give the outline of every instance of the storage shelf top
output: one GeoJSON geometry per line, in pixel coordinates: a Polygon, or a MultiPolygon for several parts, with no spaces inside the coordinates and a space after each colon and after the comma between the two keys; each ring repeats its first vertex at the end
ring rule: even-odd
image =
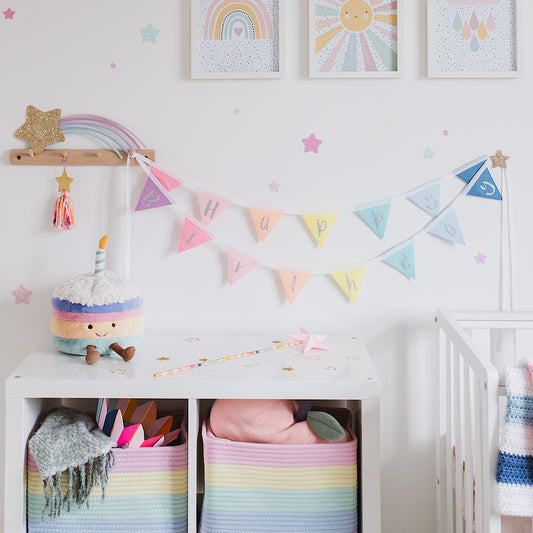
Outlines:
{"type": "Polygon", "coordinates": [[[331,351],[313,350],[303,353],[301,345],[293,346],[242,357],[155,378],[155,373],[228,356],[288,343],[292,339],[265,334],[241,336],[207,334],[187,335],[177,332],[148,332],[133,361],[126,363],[117,355],[104,356],[94,365],[86,365],[84,357],[59,353],[50,341],[28,355],[6,380],[6,396],[29,398],[88,398],[111,397],[160,398],[279,398],[338,399],[367,399],[380,398],[380,382],[363,342],[355,336],[328,336],[324,341],[331,351]]]}

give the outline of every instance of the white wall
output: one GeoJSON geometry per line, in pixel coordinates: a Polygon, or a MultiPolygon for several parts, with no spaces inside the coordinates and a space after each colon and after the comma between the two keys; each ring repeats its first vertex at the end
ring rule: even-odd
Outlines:
{"type": "MultiPolygon", "coordinates": [[[[533,257],[528,206],[533,193],[530,166],[532,110],[531,56],[527,57],[526,76],[518,80],[438,80],[425,78],[425,12],[423,0],[405,0],[405,76],[398,80],[311,80],[307,78],[307,0],[287,1],[287,78],[280,80],[248,80],[190,81],[188,0],[53,2],[11,0],[14,20],[5,21],[0,13],[1,117],[0,138],[3,200],[0,215],[3,254],[0,299],[3,348],[0,363],[1,382],[31,348],[49,335],[49,304],[52,288],[72,275],[91,270],[96,242],[101,234],[110,232],[109,266],[119,269],[122,255],[124,168],[69,167],[78,224],[76,231],[55,234],[49,228],[60,167],[15,167],[8,164],[8,150],[27,146],[12,134],[24,121],[28,103],[44,110],[60,107],[64,115],[82,113],[102,115],[125,125],[157,151],[157,160],[193,183],[244,201],[278,207],[325,210],[395,195],[443,174],[481,154],[501,149],[507,154],[514,191],[517,309],[532,308],[533,289],[529,269],[533,257]],[[301,139],[313,132],[324,141],[318,154],[304,154],[301,139]],[[21,284],[33,291],[30,305],[15,305],[12,293],[21,284]],[[150,23],[160,31],[156,44],[142,43],[139,29],[150,23]],[[267,186],[274,179],[281,184],[280,193],[270,193],[267,186]],[[422,151],[429,146],[436,151],[433,159],[423,159],[422,151]]],[[[300,328],[331,334],[356,333],[364,337],[382,380],[383,530],[425,533],[434,530],[434,366],[433,313],[436,306],[469,309],[495,309],[498,304],[499,202],[468,197],[457,208],[467,244],[464,248],[427,235],[417,241],[417,279],[414,283],[383,263],[368,267],[357,304],[350,303],[328,277],[312,279],[293,305],[286,303],[274,272],[260,267],[232,287],[227,286],[223,249],[213,243],[177,256],[177,243],[184,214],[194,209],[193,198],[185,191],[175,190],[176,207],[134,213],[132,279],[145,290],[147,328],[178,327],[186,332],[211,330],[236,332],[271,331],[283,336],[300,328]],[[477,265],[473,257],[479,250],[487,256],[486,265],[477,265]]],[[[414,207],[403,204],[392,210],[388,236],[381,242],[354,216],[340,217],[324,248],[318,250],[298,220],[288,220],[260,246],[256,243],[243,209],[231,209],[212,229],[225,240],[267,261],[320,268],[371,257],[416,232],[428,219],[414,207]]],[[[85,138],[69,135],[66,147],[95,146],[85,138]]],[[[134,175],[133,201],[137,201],[144,179],[134,175]]],[[[526,32],[525,49],[531,48],[533,38],[526,32]]]]}

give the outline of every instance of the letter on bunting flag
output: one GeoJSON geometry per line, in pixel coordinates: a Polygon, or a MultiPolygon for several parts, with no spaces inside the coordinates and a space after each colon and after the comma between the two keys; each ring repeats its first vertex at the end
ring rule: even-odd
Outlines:
{"type": "Polygon", "coordinates": [[[361,283],[365,269],[365,267],[362,267],[340,272],[331,273],[332,276],[338,284],[354,303],[356,302],[359,292],[361,283]]]}
{"type": "Polygon", "coordinates": [[[454,209],[453,209],[448,213],[431,228],[428,232],[441,238],[464,245],[465,243],[459,222],[454,209]]]}
{"type": "Polygon", "coordinates": [[[229,284],[231,285],[243,277],[256,267],[259,263],[250,257],[231,248],[228,248],[228,266],[229,284]]]}
{"type": "Polygon", "coordinates": [[[467,183],[469,183],[476,174],[483,166],[487,161],[486,159],[478,163],[477,163],[470,167],[457,173],[456,172],[456,176],[467,183]]]}
{"type": "Polygon", "coordinates": [[[328,236],[332,226],[338,215],[336,214],[323,214],[319,215],[301,215],[318,244],[322,247],[328,236]]]}
{"type": "Polygon", "coordinates": [[[208,193],[199,191],[198,194],[200,209],[201,220],[203,224],[207,226],[221,214],[231,203],[221,198],[208,193]]]}
{"type": "Polygon", "coordinates": [[[415,266],[414,245],[413,241],[401,249],[384,258],[384,261],[389,264],[408,277],[415,280],[415,266]]]}
{"type": "Polygon", "coordinates": [[[268,235],[283,216],[283,213],[272,211],[263,210],[255,208],[250,208],[251,213],[259,240],[263,242],[268,235]]]}
{"type": "Polygon", "coordinates": [[[311,273],[285,270],[278,270],[286,295],[290,303],[292,304],[311,276],[311,273]]]}
{"type": "Polygon", "coordinates": [[[154,182],[152,179],[148,178],[146,182],[135,209],[137,211],[161,207],[169,205],[173,203],[154,182]]]}
{"type": "Polygon", "coordinates": [[[441,190],[440,182],[436,183],[422,190],[420,190],[408,196],[409,199],[434,218],[440,213],[440,188],[441,190]]]}
{"type": "Polygon", "coordinates": [[[357,211],[359,215],[379,237],[381,240],[384,236],[390,211],[391,203],[386,203],[357,211]]]}
{"type": "Polygon", "coordinates": [[[155,167],[151,165],[150,170],[153,175],[163,186],[169,192],[175,188],[180,186],[183,182],[178,180],[155,167]]]}
{"type": "Polygon", "coordinates": [[[467,194],[472,196],[476,196],[484,198],[489,198],[497,200],[502,200],[502,196],[493,179],[488,168],[486,168],[481,175],[476,181],[467,194]]]}
{"type": "Polygon", "coordinates": [[[186,216],[180,239],[178,253],[185,251],[205,243],[213,239],[213,235],[198,222],[186,216]]]}

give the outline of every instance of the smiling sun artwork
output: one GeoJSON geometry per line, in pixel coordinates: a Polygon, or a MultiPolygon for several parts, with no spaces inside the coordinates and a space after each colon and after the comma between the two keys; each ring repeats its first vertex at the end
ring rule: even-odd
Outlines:
{"type": "Polygon", "coordinates": [[[359,75],[371,73],[380,74],[398,73],[398,34],[397,27],[398,9],[396,0],[311,0],[310,14],[311,18],[310,75],[359,75]]]}

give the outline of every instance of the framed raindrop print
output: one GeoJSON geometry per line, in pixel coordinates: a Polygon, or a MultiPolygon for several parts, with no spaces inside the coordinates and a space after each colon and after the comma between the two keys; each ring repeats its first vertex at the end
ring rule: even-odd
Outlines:
{"type": "Polygon", "coordinates": [[[284,76],[283,59],[283,32],[282,27],[283,19],[282,12],[284,0],[191,0],[191,78],[279,78],[284,76]]]}
{"type": "Polygon", "coordinates": [[[401,0],[309,0],[309,77],[351,78],[364,77],[401,77],[401,41],[402,33],[398,26],[402,23],[401,11],[401,0]]]}
{"type": "Polygon", "coordinates": [[[521,0],[427,0],[428,54],[428,77],[437,77],[485,78],[492,77],[520,77],[522,68],[522,57],[520,40],[521,0]]]}

